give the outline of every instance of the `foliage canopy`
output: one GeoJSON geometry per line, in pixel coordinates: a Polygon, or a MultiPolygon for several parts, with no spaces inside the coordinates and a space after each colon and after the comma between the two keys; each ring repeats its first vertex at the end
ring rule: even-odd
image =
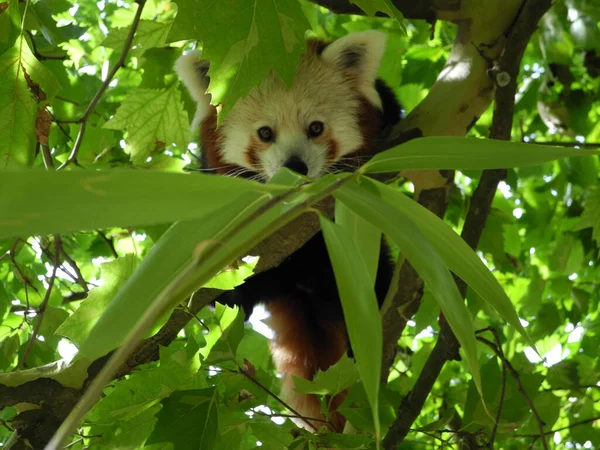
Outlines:
{"type": "Polygon", "coordinates": [[[599,288],[600,202],[598,149],[600,138],[600,6],[583,0],[557,1],[543,17],[523,56],[512,123],[512,143],[488,139],[494,112],[489,107],[468,131],[469,139],[442,137],[415,139],[376,156],[356,173],[329,175],[311,183],[283,170],[268,184],[196,173],[200,150],[188,126],[196,108],[173,72],[174,61],[185,51],[199,46],[211,64],[209,89],[222,117],[271,70],[290,83],[306,36],[333,39],[354,31],[382,29],[389,39],[380,74],[410,113],[424,100],[448,60],[457,33],[453,23],[404,19],[391,0],[352,1],[368,14],[383,13],[382,17],[336,14],[314,3],[333,4],[350,2],[150,0],[142,1],[0,0],[0,376],[0,440],[6,448],[43,448],[87,388],[103,389],[102,399],[92,398],[84,422],[70,422],[65,442],[71,449],[255,449],[377,448],[423,373],[446,321],[462,346],[460,360],[446,361],[406,438],[396,448],[476,448],[475,442],[500,448],[600,448],[600,293],[599,288]],[[234,289],[268,258],[243,258],[269,236],[303,215],[314,214],[313,205],[331,194],[335,199],[335,224],[324,212],[318,215],[335,270],[356,362],[347,357],[312,381],[298,380],[296,390],[324,396],[350,389],[340,410],[358,433],[309,432],[295,428],[290,412],[277,396],[279,381],[269,354],[270,330],[258,313],[247,325],[238,308],[202,308],[223,289],[234,289]],[[373,266],[381,231],[392,241],[400,265],[407,259],[426,283],[419,309],[404,328],[386,385],[381,385],[382,342],[387,338],[373,299],[373,266]],[[459,237],[486,169],[508,169],[496,192],[476,253],[459,237]],[[443,221],[410,198],[418,187],[403,170],[455,169],[443,221]],[[105,355],[123,345],[131,352],[104,365],[105,355]],[[368,177],[373,174],[399,172],[403,175],[381,182],[368,177]],[[465,298],[452,273],[469,285],[465,298]]]}

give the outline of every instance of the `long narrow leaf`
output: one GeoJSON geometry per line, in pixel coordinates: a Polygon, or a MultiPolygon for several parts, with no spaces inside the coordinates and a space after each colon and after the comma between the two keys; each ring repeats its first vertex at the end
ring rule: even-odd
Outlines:
{"type": "Polygon", "coordinates": [[[373,280],[363,259],[355,241],[346,229],[321,216],[320,220],[321,226],[333,268],[342,304],[349,337],[368,399],[373,411],[373,417],[377,436],[380,436],[379,411],[378,405],[382,355],[382,330],[378,307],[373,285],[373,280]]]}
{"type": "Polygon", "coordinates": [[[283,226],[310,206],[340,186],[346,180],[328,176],[298,192],[297,198],[291,201],[285,196],[281,196],[270,203],[266,203],[248,216],[243,217],[239,216],[230,224],[231,231],[223,237],[225,242],[214,241],[207,243],[199,253],[195,261],[187,267],[162,290],[156,299],[152,299],[143,313],[135,322],[134,326],[127,334],[121,346],[114,352],[95,378],[77,404],[53,436],[46,448],[58,448],[72,432],[99,397],[105,385],[113,378],[117,371],[153,326],[186,295],[210,279],[221,268],[259,242],[261,238],[283,226]],[[306,199],[306,192],[317,191],[306,199]]]}
{"type": "Polygon", "coordinates": [[[367,265],[368,271],[374,283],[376,278],[381,244],[381,231],[374,226],[372,224],[355,213],[341,202],[336,202],[335,207],[335,223],[346,229],[350,234],[353,241],[357,246],[363,259],[367,265]]]}
{"type": "Polygon", "coordinates": [[[470,315],[454,281],[446,265],[440,256],[407,215],[388,204],[384,202],[370,190],[363,187],[357,183],[348,183],[335,193],[335,197],[379,228],[396,242],[400,249],[423,279],[438,302],[447,320],[463,349],[475,384],[479,392],[482,392],[475,335],[470,315]]]}
{"type": "Polygon", "coordinates": [[[202,218],[177,222],[162,236],[135,272],[107,307],[82,346],[78,356],[95,359],[118,347],[152,301],[180,274],[194,262],[193,250],[197,244],[213,237],[244,211],[247,215],[266,201],[252,203],[250,196],[246,195],[226,204],[217,214],[209,214],[202,218]],[[248,208],[249,203],[252,207],[248,208]]]}
{"type": "Polygon", "coordinates": [[[361,187],[375,193],[384,201],[398,210],[407,214],[437,251],[451,271],[461,278],[472,288],[477,292],[479,296],[497,311],[499,315],[518,331],[532,347],[535,347],[533,342],[522,325],[512,303],[497,280],[477,255],[455,231],[433,213],[403,194],[384,184],[366,178],[361,180],[361,187]]]}
{"type": "Polygon", "coordinates": [[[53,172],[33,170],[0,171],[0,238],[87,230],[115,226],[135,226],[162,223],[172,223],[178,220],[190,219],[214,212],[237,196],[250,192],[257,198],[263,193],[277,194],[290,189],[281,186],[267,185],[231,177],[220,177],[202,174],[192,175],[151,171],[115,170],[99,171],[85,170],[79,171],[53,172]]]}
{"type": "Polygon", "coordinates": [[[507,168],[534,165],[566,157],[592,155],[599,155],[600,152],[592,150],[536,145],[496,140],[452,137],[426,137],[412,140],[384,152],[378,154],[362,167],[364,173],[395,172],[403,170],[436,169],[478,170],[500,168],[507,168]]]}
{"type": "Polygon", "coordinates": [[[288,197],[282,196],[266,210],[262,211],[271,196],[266,194],[256,200],[254,192],[245,193],[229,203],[224,203],[216,213],[208,214],[199,219],[181,222],[175,225],[166,232],[127,283],[108,306],[80,350],[82,356],[96,358],[119,346],[142,315],[156,298],[177,280],[176,292],[172,290],[169,298],[172,303],[161,306],[165,314],[174,308],[179,301],[199,288],[219,271],[269,234],[302,212],[302,209],[290,216],[289,212],[300,203],[318,199],[321,192],[326,190],[338,179],[332,176],[324,178],[288,197]],[[216,246],[210,257],[203,258],[199,267],[193,270],[195,249],[199,246],[216,246]],[[236,233],[223,242],[223,238],[238,226],[243,226],[243,232],[236,233]],[[263,213],[250,220],[248,219],[259,211],[263,213]]]}

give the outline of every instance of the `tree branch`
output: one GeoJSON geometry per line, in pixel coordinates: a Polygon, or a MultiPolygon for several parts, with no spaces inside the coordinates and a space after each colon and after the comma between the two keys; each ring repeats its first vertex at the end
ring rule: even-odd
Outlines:
{"type": "MultiPolygon", "coordinates": [[[[496,139],[510,139],[515,95],[517,87],[516,81],[523,53],[542,16],[551,6],[549,0],[525,0],[516,21],[509,34],[504,51],[497,65],[510,76],[510,82],[498,87],[495,96],[494,116],[490,136],[496,139]]],[[[422,408],[446,361],[457,358],[459,344],[445,320],[441,326],[440,336],[413,388],[403,400],[396,418],[383,442],[383,447],[388,450],[395,449],[406,436],[422,408]]],[[[483,171],[480,182],[474,193],[461,236],[474,250],[477,246],[490,211],[493,198],[499,181],[507,175],[504,170],[483,171]]],[[[463,298],[466,292],[466,284],[461,280],[456,280],[463,298]]]]}

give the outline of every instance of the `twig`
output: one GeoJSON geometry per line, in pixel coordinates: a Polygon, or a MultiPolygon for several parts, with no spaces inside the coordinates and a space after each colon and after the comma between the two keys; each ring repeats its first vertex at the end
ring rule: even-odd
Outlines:
{"type": "MultiPolygon", "coordinates": [[[[249,374],[238,365],[238,372],[249,380],[256,385],[266,393],[273,398],[283,406],[290,411],[296,416],[301,418],[304,420],[305,418],[289,405],[282,399],[276,395],[270,390],[265,386],[249,374]]],[[[306,422],[316,433],[317,428],[310,422],[306,421],[306,422]]],[[[312,420],[311,418],[307,420],[312,420]]]]}
{"type": "Polygon", "coordinates": [[[515,381],[519,390],[530,409],[538,426],[539,432],[539,438],[541,439],[542,445],[545,450],[549,449],[544,430],[544,423],[539,414],[533,402],[527,393],[520,379],[520,375],[508,360],[505,358],[503,353],[499,346],[485,338],[477,335],[476,339],[485,344],[491,349],[502,362],[503,366],[508,370],[515,381]]]}
{"type": "Polygon", "coordinates": [[[84,289],[84,293],[89,291],[88,284],[83,277],[81,272],[77,264],[64,249],[61,245],[59,249],[63,257],[69,265],[75,271],[76,277],[76,282],[84,289]]]}
{"type": "Polygon", "coordinates": [[[36,58],[37,59],[41,61],[44,60],[59,60],[63,61],[67,59],[67,57],[65,56],[49,55],[44,55],[40,54],[38,50],[35,42],[34,37],[31,31],[27,30],[26,32],[27,34],[30,39],[32,50],[33,53],[36,58]]]}
{"type": "Polygon", "coordinates": [[[27,309],[29,310],[29,300],[27,286],[31,287],[39,296],[39,293],[37,289],[25,275],[21,270],[16,260],[16,248],[21,240],[17,238],[9,251],[9,256],[14,267],[16,271],[24,285],[25,288],[26,302],[27,309]]]}
{"type": "Polygon", "coordinates": [[[271,417],[294,418],[301,419],[306,421],[308,420],[320,422],[327,424],[330,424],[330,422],[326,420],[318,418],[310,418],[298,415],[290,414],[268,414],[261,411],[253,410],[252,411],[253,413],[259,415],[271,418],[271,417]]]}
{"type": "MultiPolygon", "coordinates": [[[[542,434],[547,435],[551,435],[557,432],[563,431],[598,421],[600,421],[600,416],[597,416],[577,422],[571,424],[571,425],[548,431],[546,431],[542,434]]],[[[531,437],[538,438],[541,436],[538,434],[515,434],[514,437],[531,437]]]]}
{"type": "Polygon", "coordinates": [[[103,231],[99,230],[97,230],[98,235],[105,241],[115,259],[116,258],[120,257],[119,256],[115,248],[113,240],[107,237],[107,236],[103,231]]]}
{"type": "Polygon", "coordinates": [[[47,170],[54,169],[54,163],[48,146],[49,145],[40,143],[40,146],[43,159],[44,165],[47,170]]]}
{"type": "Polygon", "coordinates": [[[446,440],[435,434],[430,432],[419,429],[412,429],[409,431],[420,433],[431,438],[435,440],[439,440],[442,445],[445,445],[449,443],[449,440],[446,440]]]}
{"type": "MultiPolygon", "coordinates": [[[[77,275],[71,272],[71,268],[62,261],[60,263],[60,269],[64,272],[66,276],[68,276],[73,283],[78,283],[77,275]]],[[[39,240],[36,240],[43,254],[48,258],[53,261],[55,257],[47,248],[43,246],[39,240]]],[[[26,242],[34,251],[33,246],[28,242],[26,242]]],[[[86,291],[87,293],[87,288],[86,291]]]]}
{"type": "Polygon", "coordinates": [[[77,121],[81,126],[71,153],[66,161],[59,166],[57,170],[61,170],[71,164],[78,165],[77,157],[82,144],[86,128],[88,118],[90,116],[119,69],[123,66],[132,45],[134,37],[140,22],[141,16],[146,0],[134,0],[138,5],[129,33],[125,41],[120,57],[108,75],[83,114],[77,121]]]}
{"type": "MultiPolygon", "coordinates": [[[[506,373],[507,367],[503,362],[502,367],[502,373],[501,390],[499,403],[496,414],[495,421],[489,440],[488,447],[493,450],[496,436],[497,432],[500,422],[501,414],[505,398],[506,386],[506,373]]],[[[497,349],[500,355],[502,361],[506,360],[497,331],[495,328],[491,327],[487,329],[493,334],[496,344],[497,349]]]]}
{"type": "Polygon", "coordinates": [[[37,321],[26,348],[23,353],[21,360],[19,364],[22,367],[26,367],[27,358],[36,340],[45,315],[45,313],[55,282],[56,276],[60,263],[59,259],[61,244],[60,236],[55,236],[55,244],[56,248],[55,253],[55,258],[53,271],[50,279],[48,283],[48,287],[42,302],[38,310],[37,321]]]}
{"type": "Polygon", "coordinates": [[[548,388],[542,389],[542,391],[547,392],[562,391],[580,389],[600,389],[600,385],[577,385],[575,386],[568,386],[557,388],[548,388]]]}

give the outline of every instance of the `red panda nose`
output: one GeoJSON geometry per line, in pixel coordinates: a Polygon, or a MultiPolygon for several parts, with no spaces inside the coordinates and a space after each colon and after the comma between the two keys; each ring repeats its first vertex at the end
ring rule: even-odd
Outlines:
{"type": "Polygon", "coordinates": [[[308,171],[308,167],[301,158],[296,155],[292,155],[284,164],[284,167],[294,171],[302,175],[307,175],[308,171]]]}

